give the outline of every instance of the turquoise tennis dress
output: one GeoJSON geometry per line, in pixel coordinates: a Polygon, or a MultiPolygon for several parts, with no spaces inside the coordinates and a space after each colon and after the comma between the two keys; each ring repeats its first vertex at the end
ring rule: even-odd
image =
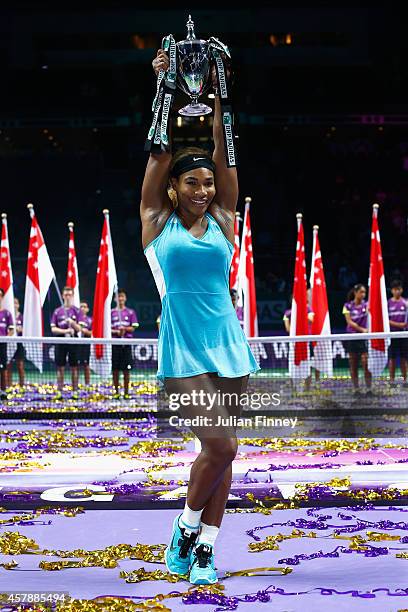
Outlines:
{"type": "Polygon", "coordinates": [[[168,219],[162,231],[144,250],[158,289],[162,303],[162,311],[158,344],[158,379],[163,380],[168,377],[189,377],[213,371],[222,377],[240,377],[260,369],[250,348],[233,306],[229,291],[229,271],[234,247],[226,238],[215,219],[207,212],[208,228],[201,238],[194,237],[182,224],[177,214],[173,212],[168,219]]]}

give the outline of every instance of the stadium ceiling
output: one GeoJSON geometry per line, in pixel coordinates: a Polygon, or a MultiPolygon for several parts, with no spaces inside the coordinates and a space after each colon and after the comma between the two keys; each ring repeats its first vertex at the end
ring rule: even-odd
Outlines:
{"type": "MultiPolygon", "coordinates": [[[[0,62],[7,68],[24,68],[35,67],[39,60],[57,65],[72,65],[84,63],[94,65],[144,63],[165,33],[172,32],[178,40],[184,36],[188,10],[168,2],[163,8],[145,9],[143,3],[136,8],[128,3],[101,3],[97,10],[88,10],[76,4],[58,3],[57,7],[40,2],[33,8],[28,5],[10,10],[0,9],[0,62]]],[[[363,65],[369,63],[370,36],[376,38],[376,31],[381,44],[399,41],[394,31],[402,26],[397,13],[386,8],[332,7],[321,3],[316,7],[272,7],[254,5],[247,9],[208,8],[192,10],[197,33],[204,37],[215,35],[223,39],[250,64],[259,63],[265,57],[271,64],[290,65],[363,65]],[[292,44],[279,44],[282,39],[292,44]]]]}

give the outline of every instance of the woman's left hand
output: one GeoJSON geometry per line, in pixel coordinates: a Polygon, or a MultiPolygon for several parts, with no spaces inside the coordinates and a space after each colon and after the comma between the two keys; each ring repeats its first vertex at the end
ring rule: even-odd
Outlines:
{"type": "Polygon", "coordinates": [[[157,76],[160,70],[162,70],[167,71],[169,67],[169,59],[167,53],[162,49],[157,50],[157,55],[152,62],[152,66],[154,71],[156,75],[157,76]]]}

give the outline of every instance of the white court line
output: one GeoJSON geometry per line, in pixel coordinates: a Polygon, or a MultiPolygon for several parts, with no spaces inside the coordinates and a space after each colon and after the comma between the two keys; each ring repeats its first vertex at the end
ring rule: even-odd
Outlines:
{"type": "Polygon", "coordinates": [[[385,451],[381,449],[377,449],[378,451],[382,453],[387,457],[392,460],[393,463],[396,463],[395,459],[385,451]]]}

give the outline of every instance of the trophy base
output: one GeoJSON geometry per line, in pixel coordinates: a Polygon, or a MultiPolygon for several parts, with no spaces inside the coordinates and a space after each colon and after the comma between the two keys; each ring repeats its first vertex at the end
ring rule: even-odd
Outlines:
{"type": "Polygon", "coordinates": [[[190,104],[182,108],[177,112],[183,116],[199,116],[209,114],[212,112],[212,108],[204,104],[200,103],[196,103],[194,104],[190,104]]]}

